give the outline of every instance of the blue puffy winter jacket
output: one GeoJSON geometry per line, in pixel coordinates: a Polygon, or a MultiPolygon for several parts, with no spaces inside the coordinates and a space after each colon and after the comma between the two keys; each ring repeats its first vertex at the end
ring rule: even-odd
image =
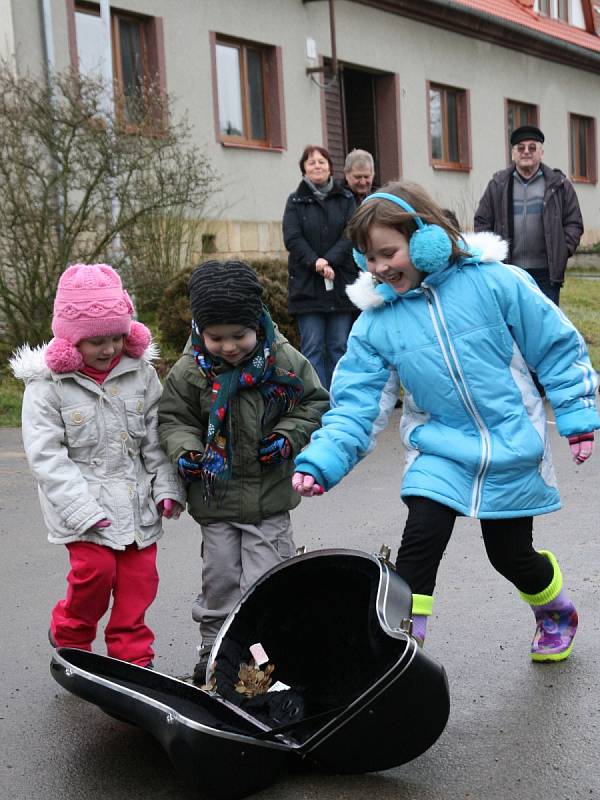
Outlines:
{"type": "Polygon", "coordinates": [[[550,512],[561,507],[551,460],[544,407],[529,370],[535,370],[553,409],[559,432],[563,437],[600,428],[595,398],[598,381],[582,337],[561,311],[545,297],[525,271],[499,262],[505,253],[505,244],[492,234],[475,234],[465,239],[472,256],[429,275],[419,288],[399,296],[383,285],[375,289],[371,275],[364,272],[349,293],[363,311],[352,331],[346,353],[336,367],[331,392],[332,407],[306,449],[296,457],[297,470],[311,474],[328,490],[341,480],[371,447],[389,377],[396,370],[405,391],[401,432],[406,451],[406,463],[401,494],[427,496],[465,515],[481,518],[519,517],[550,512]]]}

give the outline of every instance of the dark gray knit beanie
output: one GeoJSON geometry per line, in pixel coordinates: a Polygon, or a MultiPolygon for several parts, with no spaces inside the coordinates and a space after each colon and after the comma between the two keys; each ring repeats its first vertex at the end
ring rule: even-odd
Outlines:
{"type": "Polygon", "coordinates": [[[195,269],[190,278],[188,289],[193,318],[200,332],[209,325],[222,324],[238,324],[257,330],[262,310],[262,287],[255,272],[246,262],[232,261],[221,262],[212,260],[204,262],[195,269]]]}

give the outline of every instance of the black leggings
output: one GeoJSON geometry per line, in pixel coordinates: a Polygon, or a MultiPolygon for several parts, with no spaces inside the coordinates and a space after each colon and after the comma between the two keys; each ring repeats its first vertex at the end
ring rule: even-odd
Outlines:
{"type": "MultiPolygon", "coordinates": [[[[396,571],[409,585],[414,594],[432,595],[439,565],[452,533],[457,514],[453,509],[425,497],[412,496],[405,499],[409,512],[396,562],[396,571]]],[[[482,535],[489,560],[493,567],[525,594],[537,594],[549,586],[553,578],[553,567],[550,561],[534,549],[532,539],[533,517],[480,520],[482,535]]]]}

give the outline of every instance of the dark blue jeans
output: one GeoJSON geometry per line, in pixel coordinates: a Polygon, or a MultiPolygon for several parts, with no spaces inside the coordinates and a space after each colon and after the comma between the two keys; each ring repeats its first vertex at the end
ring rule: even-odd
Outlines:
{"type": "Polygon", "coordinates": [[[536,270],[530,270],[530,274],[542,292],[558,306],[560,293],[561,285],[550,281],[549,270],[536,270]]]}
{"type": "MultiPolygon", "coordinates": [[[[531,276],[545,296],[559,306],[560,284],[551,282],[548,270],[536,270],[529,271],[531,276]]],[[[536,387],[542,398],[545,397],[545,390],[539,381],[536,374],[533,370],[531,373],[536,387]]]]}
{"type": "Polygon", "coordinates": [[[311,363],[324,387],[329,389],[334,368],[341,357],[345,352],[348,338],[355,316],[349,312],[335,312],[331,313],[304,313],[296,315],[300,332],[301,342],[301,352],[311,363]]]}

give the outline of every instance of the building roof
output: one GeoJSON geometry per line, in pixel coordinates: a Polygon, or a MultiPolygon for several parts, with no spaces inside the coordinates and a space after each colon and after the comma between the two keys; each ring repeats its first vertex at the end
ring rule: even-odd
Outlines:
{"type": "MultiPolygon", "coordinates": [[[[498,20],[507,21],[547,36],[593,51],[600,52],[600,38],[597,34],[575,27],[564,22],[538,13],[525,1],[517,0],[453,0],[455,5],[478,11],[488,15],[498,20]]],[[[589,0],[582,0],[594,30],[596,30],[600,16],[600,5],[595,4],[589,0]]]]}
{"type": "MultiPolygon", "coordinates": [[[[581,0],[583,14],[586,26],[585,30],[538,13],[533,10],[534,0],[352,0],[354,2],[477,39],[543,59],[600,74],[600,0],[581,0]]],[[[307,3],[317,0],[302,0],[307,3]]]]}

